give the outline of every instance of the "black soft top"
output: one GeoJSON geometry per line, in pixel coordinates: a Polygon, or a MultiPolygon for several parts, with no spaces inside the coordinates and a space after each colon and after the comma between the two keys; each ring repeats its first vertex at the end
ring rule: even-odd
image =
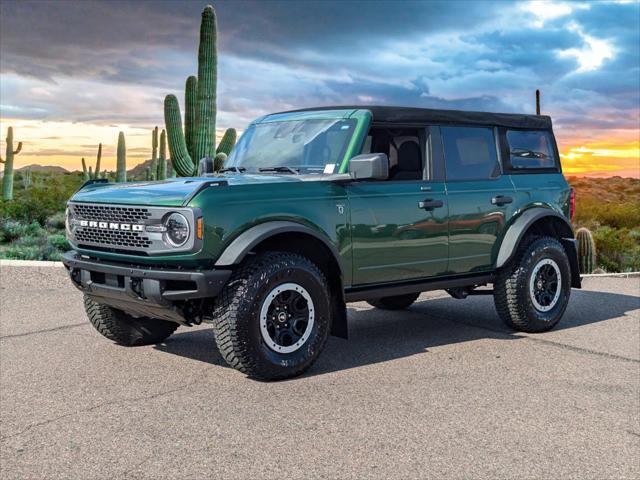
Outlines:
{"type": "Polygon", "coordinates": [[[501,113],[433,109],[407,107],[385,106],[349,105],[347,106],[331,106],[301,109],[280,113],[287,113],[303,111],[324,110],[337,110],[362,109],[371,111],[374,123],[397,123],[401,124],[428,123],[445,124],[486,125],[512,128],[552,130],[551,117],[544,115],[536,115],[501,113]]]}

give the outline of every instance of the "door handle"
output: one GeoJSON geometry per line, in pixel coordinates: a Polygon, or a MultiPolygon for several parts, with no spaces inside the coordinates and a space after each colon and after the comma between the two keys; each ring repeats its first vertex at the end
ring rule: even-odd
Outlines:
{"type": "Polygon", "coordinates": [[[419,209],[420,208],[429,211],[433,210],[434,208],[438,208],[443,206],[443,202],[440,200],[426,199],[426,200],[418,202],[419,209]]]}
{"type": "Polygon", "coordinates": [[[502,206],[502,205],[512,203],[513,201],[512,197],[500,195],[494,197],[490,200],[493,205],[502,206]]]}

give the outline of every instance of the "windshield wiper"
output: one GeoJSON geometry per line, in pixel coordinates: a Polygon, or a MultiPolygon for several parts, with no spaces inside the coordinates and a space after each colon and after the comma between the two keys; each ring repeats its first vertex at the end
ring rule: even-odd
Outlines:
{"type": "Polygon", "coordinates": [[[279,166],[275,167],[271,167],[259,168],[259,172],[268,172],[270,171],[275,172],[290,173],[294,174],[299,175],[299,169],[295,169],[291,167],[287,166],[279,166]]]}
{"type": "Polygon", "coordinates": [[[219,169],[219,173],[230,172],[242,173],[242,172],[246,171],[246,168],[242,167],[231,166],[229,167],[224,168],[220,170],[219,169]]]}

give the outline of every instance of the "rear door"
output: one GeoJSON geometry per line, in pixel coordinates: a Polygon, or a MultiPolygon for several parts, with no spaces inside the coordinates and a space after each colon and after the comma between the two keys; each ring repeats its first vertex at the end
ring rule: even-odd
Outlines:
{"type": "Polygon", "coordinates": [[[491,270],[496,253],[497,241],[504,232],[505,226],[515,207],[515,190],[510,178],[502,173],[498,143],[497,129],[492,127],[462,126],[441,126],[440,130],[445,162],[446,180],[449,208],[449,273],[464,273],[491,270]]]}

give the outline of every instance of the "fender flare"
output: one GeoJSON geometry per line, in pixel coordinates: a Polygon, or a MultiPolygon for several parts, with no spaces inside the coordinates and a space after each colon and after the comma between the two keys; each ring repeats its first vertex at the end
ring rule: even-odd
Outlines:
{"type": "Polygon", "coordinates": [[[570,224],[564,216],[554,210],[548,208],[538,207],[534,207],[523,212],[508,228],[503,238],[496,260],[496,269],[504,266],[514,255],[519,245],[522,238],[532,224],[544,217],[554,217],[560,219],[566,226],[568,234],[561,237],[573,239],[573,230],[570,224]]]}
{"type": "Polygon", "coordinates": [[[307,226],[291,221],[269,221],[254,226],[243,232],[237,237],[225,248],[215,264],[216,267],[222,267],[236,265],[241,262],[252,249],[261,242],[273,236],[284,233],[302,233],[307,234],[321,241],[329,250],[333,256],[340,270],[341,275],[345,273],[337,251],[335,247],[327,238],[317,231],[307,226]]]}

